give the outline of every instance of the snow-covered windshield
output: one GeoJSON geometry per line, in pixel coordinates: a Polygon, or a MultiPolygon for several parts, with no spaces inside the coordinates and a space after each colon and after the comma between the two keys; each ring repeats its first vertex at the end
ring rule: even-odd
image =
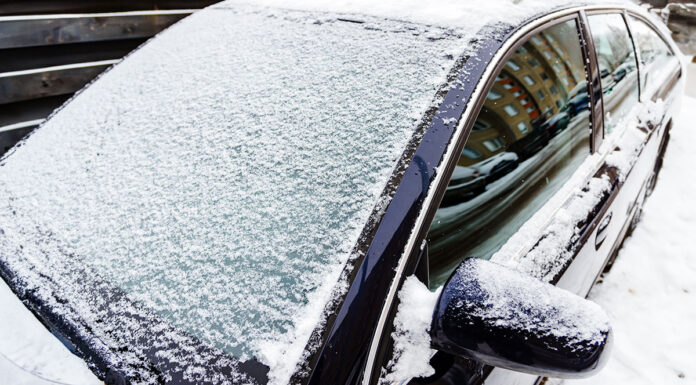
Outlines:
{"type": "MultiPolygon", "coordinates": [[[[271,380],[286,380],[299,360],[312,330],[321,322],[321,314],[362,231],[400,157],[462,47],[462,41],[450,30],[366,17],[357,22],[328,14],[229,6],[203,10],[155,38],[84,90],[0,163],[0,263],[17,278],[16,288],[38,288],[36,296],[58,309],[69,305],[106,348],[115,351],[130,338],[117,331],[129,320],[92,317],[99,292],[86,292],[69,269],[89,268],[159,318],[208,345],[244,360],[255,357],[271,367],[271,380]]],[[[170,355],[185,365],[197,364],[194,349],[184,346],[170,355]]],[[[134,356],[119,355],[119,360],[142,359],[147,347],[131,346],[134,356]]]]}

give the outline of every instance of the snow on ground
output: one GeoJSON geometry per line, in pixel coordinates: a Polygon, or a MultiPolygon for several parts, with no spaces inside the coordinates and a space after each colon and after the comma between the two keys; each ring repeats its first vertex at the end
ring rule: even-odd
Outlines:
{"type": "Polygon", "coordinates": [[[687,77],[686,90],[686,94],[693,97],[696,97],[696,62],[692,62],[688,64],[687,77]]]}
{"type": "MultiPolygon", "coordinates": [[[[593,289],[588,297],[602,306],[610,317],[615,333],[615,345],[607,366],[596,376],[585,380],[565,381],[566,385],[606,385],[696,384],[696,196],[696,180],[693,167],[696,162],[696,152],[693,147],[696,140],[696,97],[684,97],[682,113],[675,123],[663,167],[655,191],[646,201],[642,218],[634,232],[625,242],[611,271],[605,276],[604,281],[593,289]]],[[[691,70],[691,86],[696,82],[691,70]]],[[[695,93],[696,89],[692,88],[686,92],[695,93]]]]}

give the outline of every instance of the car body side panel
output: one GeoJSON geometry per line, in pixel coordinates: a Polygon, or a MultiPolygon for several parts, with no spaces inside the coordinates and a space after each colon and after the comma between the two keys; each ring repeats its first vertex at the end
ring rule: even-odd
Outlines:
{"type": "MultiPolygon", "coordinates": [[[[599,239],[598,236],[599,226],[594,231],[557,283],[558,286],[582,296],[587,295],[607,262],[620,245],[633,219],[644,200],[648,181],[653,171],[671,120],[679,108],[683,83],[682,68],[678,68],[668,77],[666,82],[652,94],[646,94],[646,90],[641,90],[641,101],[662,100],[665,107],[663,115],[655,121],[644,122],[640,127],[626,127],[627,130],[644,130],[647,134],[644,145],[631,169],[624,171],[626,176],[609,207],[604,210],[598,223],[607,225],[599,239]]],[[[626,147],[620,137],[605,150],[609,152],[626,147]]],[[[624,148],[623,151],[631,151],[631,148],[624,148]]]]}
{"type": "MultiPolygon", "coordinates": [[[[682,84],[681,69],[657,93],[656,98],[663,99],[666,107],[664,114],[658,122],[650,122],[655,125],[646,140],[645,145],[623,183],[617,189],[613,197],[606,202],[607,206],[596,220],[597,225],[593,230],[570,264],[556,282],[557,286],[584,297],[588,294],[609,258],[620,246],[633,218],[643,201],[648,179],[655,166],[662,141],[667,133],[668,124],[680,106],[682,84]],[[598,239],[600,228],[604,234],[598,239]],[[607,223],[609,227],[603,227],[602,223],[607,223]]],[[[532,385],[538,381],[538,377],[499,368],[494,368],[486,379],[485,384],[490,385],[532,385]]],[[[649,95],[644,100],[654,99],[649,95]]],[[[637,129],[632,126],[627,129],[637,129]]]]}

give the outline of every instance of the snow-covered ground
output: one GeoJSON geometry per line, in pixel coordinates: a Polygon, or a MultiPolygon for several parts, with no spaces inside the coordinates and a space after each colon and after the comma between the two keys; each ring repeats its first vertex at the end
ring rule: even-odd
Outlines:
{"type": "MultiPolygon", "coordinates": [[[[663,167],[655,190],[645,203],[642,219],[633,233],[625,242],[612,269],[592,291],[589,298],[602,306],[609,314],[615,333],[615,346],[607,366],[596,376],[585,380],[565,381],[565,385],[609,385],[696,384],[696,181],[694,177],[696,130],[696,97],[685,97],[680,116],[675,123],[663,167]]],[[[696,68],[690,68],[690,84],[686,92],[696,96],[696,68]]]]}
{"type": "Polygon", "coordinates": [[[687,77],[686,94],[696,98],[696,62],[691,62],[688,66],[687,77]]]}

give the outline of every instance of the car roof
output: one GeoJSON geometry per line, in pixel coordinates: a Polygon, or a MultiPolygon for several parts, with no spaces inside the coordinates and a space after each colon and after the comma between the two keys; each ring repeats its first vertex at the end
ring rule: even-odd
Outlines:
{"type": "Polygon", "coordinates": [[[261,0],[257,1],[239,0],[227,0],[212,6],[214,8],[228,8],[248,4],[264,7],[290,10],[320,12],[343,15],[358,22],[362,16],[382,18],[455,29],[461,32],[477,33],[483,26],[491,24],[501,24],[511,26],[518,26],[534,18],[558,10],[589,5],[611,7],[637,7],[633,2],[617,0],[604,1],[600,0],[491,0],[477,3],[473,7],[471,2],[454,0],[436,0],[424,2],[417,0],[389,0],[376,3],[370,0],[341,0],[329,2],[318,0],[261,0]]]}

